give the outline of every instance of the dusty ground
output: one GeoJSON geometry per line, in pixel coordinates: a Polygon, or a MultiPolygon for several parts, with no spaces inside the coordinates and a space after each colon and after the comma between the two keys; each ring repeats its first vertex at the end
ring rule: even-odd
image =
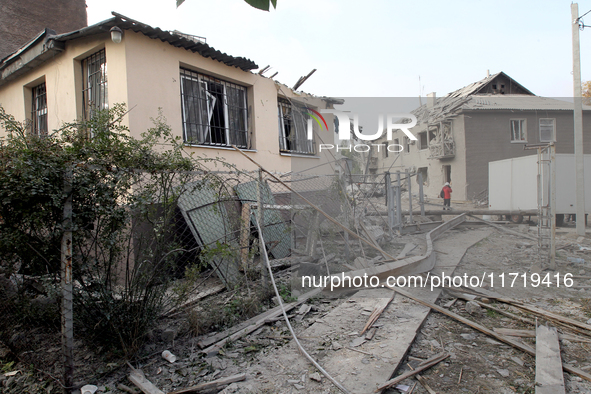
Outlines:
{"type": "MultiPolygon", "coordinates": [[[[135,367],[142,368],[149,380],[165,392],[239,373],[247,373],[247,381],[231,384],[223,393],[334,393],[341,392],[323,378],[317,383],[314,368],[296,350],[285,323],[280,320],[262,327],[253,333],[230,344],[215,357],[203,358],[199,351],[193,325],[186,314],[173,319],[163,320],[152,336],[153,340],[143,351],[144,358],[133,363],[135,367]],[[171,364],[159,355],[165,348],[175,354],[179,360],[171,364]],[[171,328],[177,331],[176,339],[167,341],[163,336],[164,330],[171,328]]],[[[421,374],[436,393],[534,393],[535,359],[437,312],[430,312],[407,354],[396,371],[396,375],[416,367],[421,361],[443,351],[450,353],[449,358],[421,374]]],[[[558,271],[561,275],[569,273],[575,276],[573,288],[550,286],[524,287],[522,282],[502,288],[495,286],[489,288],[502,294],[584,322],[591,318],[590,281],[584,277],[591,277],[590,252],[578,252],[579,246],[591,246],[591,235],[579,240],[572,226],[558,229],[558,271]],[[583,258],[585,263],[568,261],[569,257],[583,258]]],[[[495,230],[468,250],[455,271],[456,276],[464,274],[482,276],[483,272],[492,274],[496,281],[502,273],[529,274],[537,256],[534,242],[518,236],[495,230]]],[[[79,361],[78,367],[89,371],[101,368],[107,371],[99,375],[90,373],[86,382],[96,384],[102,392],[120,393],[117,387],[121,383],[132,386],[125,376],[129,369],[121,360],[115,358],[109,366],[99,365],[99,359],[93,356],[79,361]]],[[[293,310],[290,318],[298,336],[354,296],[353,291],[313,298],[307,303],[313,307],[304,317],[293,310]]],[[[535,329],[530,325],[491,311],[483,310],[472,315],[465,311],[465,300],[455,300],[450,310],[490,328],[535,329]]],[[[561,340],[562,360],[581,368],[591,367],[591,343],[561,340]]],[[[323,365],[336,355],[334,342],[347,346],[351,338],[326,336],[325,345],[317,338],[301,338],[304,345],[315,344],[307,350],[323,365]]],[[[416,234],[393,239],[389,251],[398,253],[407,241],[419,245],[411,254],[421,254],[425,249],[424,234],[416,234]]],[[[564,373],[568,393],[591,393],[591,383],[564,373]]],[[[216,306],[232,304],[232,295],[221,293],[205,300],[199,308],[216,312],[216,306]]],[[[393,303],[381,317],[383,323],[394,321],[404,324],[399,304],[393,303]]],[[[345,382],[349,379],[361,379],[354,370],[343,370],[335,377],[345,382]]],[[[413,377],[400,384],[415,388],[413,393],[428,393],[413,377]]],[[[16,393],[15,378],[9,386],[6,378],[1,378],[0,389],[16,393]]],[[[522,225],[510,229],[535,235],[535,228],[522,225]]],[[[515,314],[533,319],[533,315],[524,314],[511,307],[494,304],[515,314]]],[[[447,304],[455,298],[445,293],[437,302],[441,305],[447,304]]],[[[387,340],[389,335],[378,328],[375,341],[387,340]]],[[[475,226],[450,231],[456,235],[475,230],[475,226]]],[[[351,322],[351,326],[362,323],[370,312],[363,310],[358,322],[351,322]]],[[[27,380],[34,382],[48,377],[33,373],[27,380]]],[[[398,302],[414,306],[415,302],[397,297],[398,302]]],[[[360,360],[363,364],[374,362],[369,356],[360,360]]],[[[534,339],[523,338],[525,342],[535,347],[534,339]]],[[[388,368],[390,374],[395,367],[380,364],[380,368],[388,368]]],[[[43,352],[54,352],[54,345],[43,352]]],[[[391,389],[388,393],[408,392],[391,389]]],[[[7,370],[19,367],[12,364],[7,370]]]]}

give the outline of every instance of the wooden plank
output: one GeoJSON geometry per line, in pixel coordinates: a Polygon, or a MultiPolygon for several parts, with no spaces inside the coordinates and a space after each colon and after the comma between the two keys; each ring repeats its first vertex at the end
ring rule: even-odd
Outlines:
{"type": "Polygon", "coordinates": [[[128,378],[135,385],[145,394],[164,394],[164,392],[159,389],[148,380],[145,375],[141,369],[133,369],[128,378]]]}
{"type": "Polygon", "coordinates": [[[437,394],[427,383],[426,379],[420,375],[417,375],[416,378],[426,391],[430,394],[437,394]]]}
{"type": "MultiPolygon", "coordinates": [[[[256,330],[268,322],[268,320],[281,315],[283,310],[279,307],[274,308],[272,313],[266,313],[249,320],[250,324],[246,325],[245,327],[222,339],[202,351],[204,353],[208,356],[218,353],[221,348],[223,348],[228,341],[234,341],[256,330]]],[[[286,311],[290,310],[306,301],[308,299],[320,293],[324,288],[318,288],[307,293],[299,297],[297,302],[284,305],[286,311]]]]}
{"type": "Polygon", "coordinates": [[[516,315],[502,309],[491,306],[493,305],[483,303],[479,301],[474,301],[480,306],[492,310],[498,313],[517,320],[521,321],[525,323],[530,324],[535,326],[535,321],[519,316],[516,315]]]}
{"type": "Polygon", "coordinates": [[[449,354],[438,354],[430,359],[420,366],[397,377],[388,381],[381,386],[376,389],[375,392],[381,392],[381,391],[391,387],[396,384],[425,370],[437,364],[448,357],[449,357],[449,354]]]}
{"type": "Polygon", "coordinates": [[[360,334],[364,334],[378,319],[386,308],[394,298],[396,293],[392,293],[392,297],[379,300],[371,314],[367,322],[362,330],[360,334]]]}
{"type": "Polygon", "coordinates": [[[523,233],[508,229],[500,225],[495,224],[473,216],[474,215],[469,215],[471,218],[475,220],[486,224],[490,226],[510,234],[518,236],[535,241],[539,241],[536,237],[523,233]]]}
{"type": "MultiPolygon", "coordinates": [[[[494,328],[494,331],[502,335],[529,338],[536,338],[536,330],[524,330],[514,329],[498,328],[494,328]]],[[[567,340],[577,342],[591,343],[590,339],[568,334],[564,334],[558,333],[559,339],[563,340],[567,340]]]]}
{"type": "Polygon", "coordinates": [[[536,330],[536,361],[535,394],[565,394],[565,388],[559,342],[556,328],[539,325],[536,330]]]}
{"type": "Polygon", "coordinates": [[[163,317],[169,317],[175,315],[185,309],[195,304],[201,300],[211,295],[219,293],[225,289],[225,285],[218,285],[199,293],[193,297],[190,297],[186,302],[181,305],[170,310],[162,314],[163,317]]]}
{"type": "Polygon", "coordinates": [[[219,388],[230,384],[235,382],[242,381],[246,379],[246,374],[243,373],[227,377],[212,381],[199,384],[191,387],[170,392],[167,394],[182,394],[197,393],[211,390],[219,388]]]}
{"type": "MultiPolygon", "coordinates": [[[[411,294],[396,287],[391,289],[402,295],[403,295],[430,308],[455,319],[498,340],[508,344],[529,354],[535,356],[536,352],[533,348],[526,344],[512,339],[508,337],[501,335],[481,325],[465,318],[439,306],[416,297],[411,294]]],[[[563,363],[563,369],[589,381],[591,381],[591,374],[589,374],[580,369],[567,364],[563,363]]]]}
{"type": "MultiPolygon", "coordinates": [[[[542,309],[535,306],[525,304],[519,301],[503,296],[499,293],[481,288],[471,288],[472,291],[487,298],[494,299],[500,302],[502,302],[541,316],[558,323],[566,324],[581,328],[588,331],[591,331],[591,325],[542,309]]],[[[587,335],[591,335],[589,332],[587,335]]]]}

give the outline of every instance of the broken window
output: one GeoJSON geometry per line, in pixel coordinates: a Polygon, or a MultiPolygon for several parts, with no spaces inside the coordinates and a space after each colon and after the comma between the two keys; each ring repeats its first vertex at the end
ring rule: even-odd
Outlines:
{"type": "Polygon", "coordinates": [[[418,149],[421,150],[428,149],[427,134],[426,130],[425,132],[419,132],[418,135],[419,145],[418,149]]]}
{"type": "Polygon", "coordinates": [[[84,80],[83,93],[83,116],[85,120],[90,119],[97,111],[101,110],[108,109],[107,69],[105,50],[103,49],[82,60],[82,71],[84,80]]]}
{"type": "Polygon", "coordinates": [[[539,118],[539,124],[540,142],[551,142],[555,141],[555,118],[539,118]]]}
{"type": "Polygon", "coordinates": [[[510,121],[511,129],[511,142],[527,142],[526,131],[526,119],[513,119],[510,121]]]}
{"type": "Polygon", "coordinates": [[[47,115],[47,106],[46,87],[45,82],[39,85],[32,88],[32,121],[31,128],[32,134],[39,136],[45,136],[48,134],[47,115]]]}
{"type": "Polygon", "coordinates": [[[305,107],[282,98],[278,98],[278,117],[279,139],[280,151],[288,153],[311,154],[315,154],[315,148],[314,139],[309,140],[307,134],[307,129],[308,111],[305,107]]]}
{"type": "Polygon", "coordinates": [[[211,77],[181,68],[181,95],[183,130],[184,143],[195,145],[218,146],[228,146],[235,145],[241,148],[248,148],[248,110],[246,94],[246,87],[211,77]]]}
{"type": "MultiPolygon", "coordinates": [[[[423,185],[428,185],[428,167],[419,167],[417,173],[418,174],[420,174],[422,178],[423,185]]],[[[416,178],[417,183],[419,183],[419,176],[417,176],[417,180],[416,178]]]]}

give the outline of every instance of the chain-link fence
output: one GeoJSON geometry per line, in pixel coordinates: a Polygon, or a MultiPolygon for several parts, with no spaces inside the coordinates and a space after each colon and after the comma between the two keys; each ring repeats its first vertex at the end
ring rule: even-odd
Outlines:
{"type": "MultiPolygon", "coordinates": [[[[154,350],[154,328],[160,319],[182,316],[196,335],[205,332],[221,321],[222,310],[204,310],[194,315],[183,313],[213,287],[239,291],[244,288],[262,290],[253,301],[252,315],[259,311],[255,305],[271,293],[265,285],[256,220],[260,221],[268,254],[286,292],[293,296],[302,293],[301,276],[315,277],[368,268],[385,257],[381,246],[393,236],[386,219],[385,178],[350,174],[339,166],[332,173],[315,174],[311,171],[285,174],[273,174],[263,171],[148,173],[137,174],[133,185],[123,197],[97,209],[97,214],[85,221],[76,210],[84,196],[75,196],[72,211],[74,226],[69,228],[67,217],[54,240],[57,249],[41,253],[31,244],[32,258],[45,272],[15,259],[12,272],[5,270],[0,277],[0,338],[21,360],[60,382],[70,387],[79,382],[95,381],[114,372],[123,360],[134,360],[154,350]],[[57,255],[62,261],[61,268],[52,263],[57,255]],[[72,313],[67,313],[70,296],[72,313]],[[71,241],[66,240],[71,229],[71,241]]],[[[77,170],[74,166],[72,181],[77,182],[77,170]]]]}

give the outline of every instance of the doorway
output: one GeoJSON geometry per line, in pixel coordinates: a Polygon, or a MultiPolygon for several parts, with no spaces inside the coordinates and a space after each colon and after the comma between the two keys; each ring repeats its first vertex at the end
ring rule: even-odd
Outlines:
{"type": "Polygon", "coordinates": [[[451,165],[443,165],[442,168],[443,172],[444,182],[449,182],[451,185],[451,165]]]}

